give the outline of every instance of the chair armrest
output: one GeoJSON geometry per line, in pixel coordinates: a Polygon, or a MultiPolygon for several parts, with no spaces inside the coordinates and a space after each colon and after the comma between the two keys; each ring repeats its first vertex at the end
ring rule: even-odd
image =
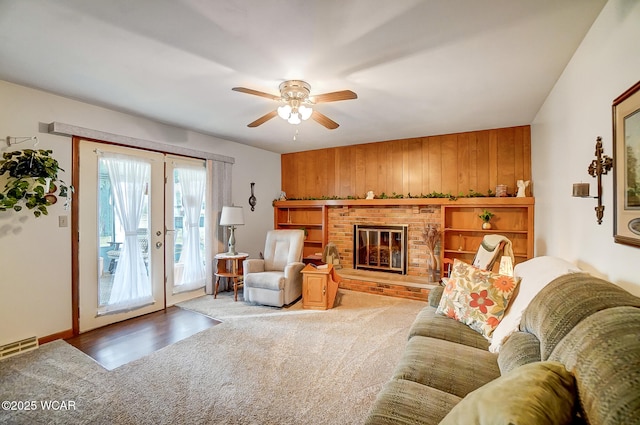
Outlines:
{"type": "Polygon", "coordinates": [[[263,259],[248,259],[243,261],[243,272],[244,276],[250,273],[265,272],[264,267],[265,263],[263,259]]]}
{"type": "Polygon", "coordinates": [[[284,271],[284,275],[286,279],[294,281],[301,280],[302,278],[301,270],[305,267],[305,264],[301,262],[293,262],[295,263],[290,263],[286,265],[284,271]]]}

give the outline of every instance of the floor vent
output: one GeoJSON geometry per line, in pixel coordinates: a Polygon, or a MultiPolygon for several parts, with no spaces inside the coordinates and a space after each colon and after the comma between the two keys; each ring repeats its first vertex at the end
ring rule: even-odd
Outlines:
{"type": "Polygon", "coordinates": [[[11,356],[38,348],[38,339],[34,336],[23,340],[0,346],[0,360],[11,356]]]}

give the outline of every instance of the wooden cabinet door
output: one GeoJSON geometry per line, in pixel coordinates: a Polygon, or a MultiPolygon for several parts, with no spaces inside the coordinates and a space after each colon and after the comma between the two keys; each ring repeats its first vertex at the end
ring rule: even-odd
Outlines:
{"type": "Polygon", "coordinates": [[[327,309],[327,292],[326,288],[327,276],[326,274],[311,274],[309,273],[304,275],[303,286],[303,308],[318,308],[327,309]]]}

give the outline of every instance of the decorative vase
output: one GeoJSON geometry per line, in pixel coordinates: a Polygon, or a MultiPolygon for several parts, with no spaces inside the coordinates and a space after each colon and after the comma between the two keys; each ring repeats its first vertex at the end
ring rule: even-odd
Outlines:
{"type": "Polygon", "coordinates": [[[433,251],[429,250],[428,252],[427,261],[427,271],[428,283],[432,283],[437,281],[436,275],[437,265],[437,261],[433,251]]]}
{"type": "Polygon", "coordinates": [[[490,222],[483,222],[482,227],[482,229],[486,230],[490,230],[492,227],[490,222]]]}

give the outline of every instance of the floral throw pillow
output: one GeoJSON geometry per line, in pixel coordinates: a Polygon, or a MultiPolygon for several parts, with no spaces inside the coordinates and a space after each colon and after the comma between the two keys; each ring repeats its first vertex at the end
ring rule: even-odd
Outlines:
{"type": "Polygon", "coordinates": [[[503,317],[520,279],[483,270],[456,259],[453,265],[451,276],[448,280],[436,312],[464,323],[490,340],[492,333],[503,317]]]}

